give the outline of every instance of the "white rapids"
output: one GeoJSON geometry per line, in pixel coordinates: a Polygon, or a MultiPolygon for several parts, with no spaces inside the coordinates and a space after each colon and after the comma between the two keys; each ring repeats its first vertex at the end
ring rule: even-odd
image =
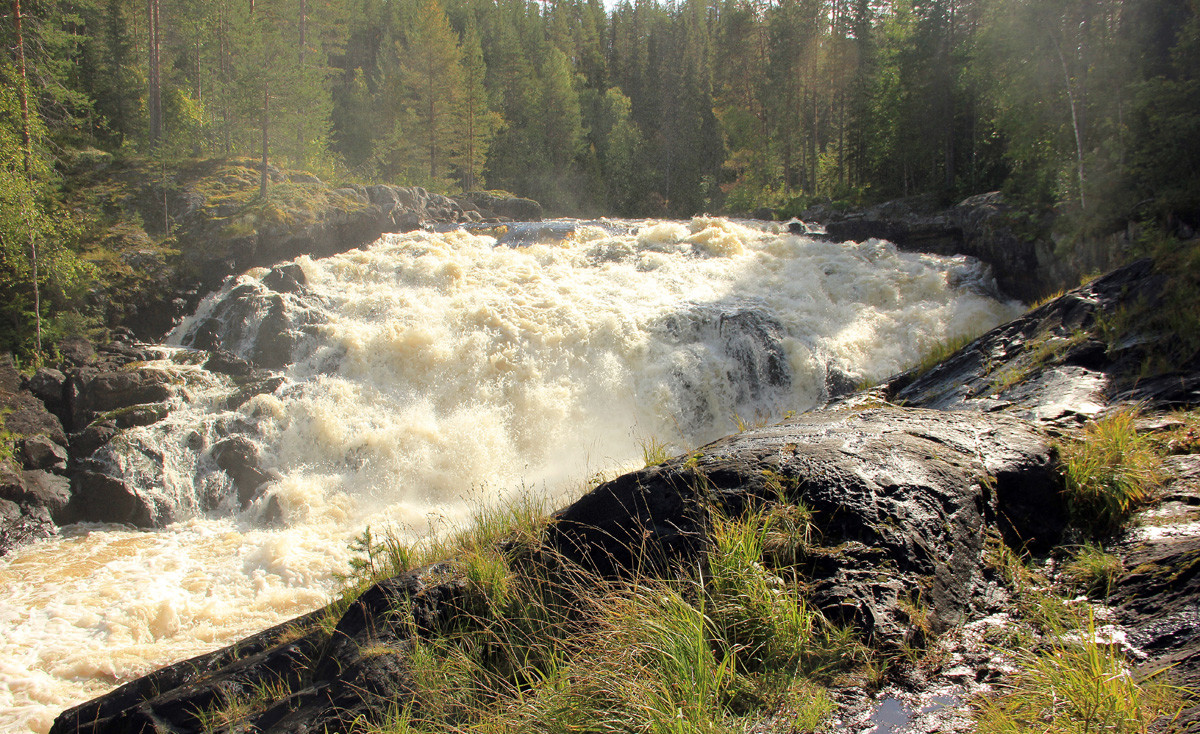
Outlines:
{"type": "MultiPolygon", "coordinates": [[[[76,526],[0,559],[0,731],[46,731],[60,711],[170,662],[208,651],[326,603],[350,560],[349,541],[370,524],[422,530],[462,519],[477,501],[495,501],[524,487],[568,502],[594,474],[636,467],[647,440],[661,441],[681,452],[732,431],[739,419],[752,422],[810,409],[826,400],[831,380],[880,379],[903,368],[937,341],[984,330],[1017,314],[1020,305],[989,296],[987,271],[969,259],[901,253],[884,241],[836,244],[794,235],[770,226],[701,217],[688,222],[557,222],[524,229],[517,244],[503,231],[388,234],[369,247],[320,260],[297,258],[307,284],[279,297],[296,340],[282,386],[228,411],[222,398],[235,390],[226,377],[192,375],[166,422],[127,431],[126,446],[153,446],[160,462],[148,471],[135,457],[113,459],[144,490],[172,497],[182,519],[160,530],[140,531],[112,526],[76,526]],[[221,489],[227,478],[212,468],[203,448],[231,425],[261,446],[265,465],[278,472],[263,496],[245,511],[222,503],[205,513],[188,493],[221,489]],[[268,501],[282,511],[282,524],[261,523],[268,501]]],[[[181,345],[234,288],[266,293],[262,269],[237,277],[176,329],[169,341],[181,345]]],[[[163,350],[162,369],[193,370],[178,347],[163,350]]],[[[254,340],[243,338],[225,346],[249,356],[254,340]]]]}

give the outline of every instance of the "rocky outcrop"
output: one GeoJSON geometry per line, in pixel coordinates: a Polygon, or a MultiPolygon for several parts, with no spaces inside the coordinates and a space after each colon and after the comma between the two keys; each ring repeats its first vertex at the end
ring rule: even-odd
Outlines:
{"type": "Polygon", "coordinates": [[[495,192],[472,191],[454,198],[466,209],[480,212],[483,221],[501,222],[506,221],[522,221],[533,222],[542,221],[544,211],[538,202],[528,199],[495,192]]]}
{"type": "MultiPolygon", "coordinates": [[[[0,408],[4,413],[12,461],[0,467],[0,557],[24,542],[57,533],[57,526],[78,522],[120,523],[141,527],[160,527],[174,520],[176,509],[160,497],[151,496],[131,484],[112,462],[110,443],[129,429],[152,425],[165,419],[177,403],[175,396],[183,384],[179,374],[147,363],[162,356],[151,347],[133,342],[128,336],[97,348],[87,341],[75,340],[62,343],[63,362],[52,368],[42,368],[24,379],[9,361],[0,362],[0,408]]],[[[257,446],[246,436],[236,434],[246,428],[232,425],[207,453],[214,471],[224,471],[232,487],[231,506],[244,507],[257,497],[262,486],[277,476],[261,466],[257,446]]],[[[203,363],[210,371],[227,376],[233,390],[225,403],[233,410],[257,394],[274,391],[284,382],[281,376],[266,371],[230,353],[220,350],[179,354],[178,358],[192,364],[203,363]]],[[[284,267],[279,274],[281,288],[296,283],[296,275],[284,267]]],[[[151,447],[142,458],[161,469],[163,457],[151,447]]],[[[224,497],[205,497],[205,509],[226,502],[224,497]]]]}
{"type": "Polygon", "coordinates": [[[910,406],[954,410],[1004,411],[1043,421],[1065,420],[1070,423],[1097,415],[1110,403],[1126,402],[1161,408],[1200,404],[1200,356],[1194,355],[1166,373],[1147,375],[1142,367],[1152,355],[1166,353],[1166,343],[1177,338],[1175,334],[1131,334],[1118,339],[1106,334],[1101,325],[1113,322],[1120,307],[1134,303],[1153,310],[1163,290],[1165,276],[1148,260],[1139,260],[1072,291],[986,333],[926,371],[911,371],[889,380],[884,391],[887,398],[910,406]]]}
{"type": "MultiPolygon", "coordinates": [[[[899,645],[907,628],[904,605],[918,595],[931,610],[931,624],[940,631],[958,623],[977,605],[986,586],[982,558],[988,527],[1025,539],[1054,540],[1054,518],[1063,518],[1049,441],[1032,424],[1015,418],[887,408],[862,412],[822,411],[713,442],[693,454],[607,482],[557,515],[541,541],[543,551],[606,577],[696,564],[711,545],[709,530],[714,511],[730,515],[774,502],[804,502],[812,510],[814,543],[796,551],[813,584],[811,601],[832,619],[855,624],[879,644],[899,645]]],[[[475,592],[452,561],[379,583],[350,605],[327,640],[314,631],[265,648],[258,641],[178,664],[61,715],[53,732],[199,731],[196,713],[252,687],[265,676],[292,683],[291,694],[251,717],[245,724],[263,731],[311,732],[343,728],[407,701],[414,684],[406,675],[406,656],[412,635],[440,627],[472,607],[475,592]]]]}
{"type": "Polygon", "coordinates": [[[998,191],[970,197],[949,208],[943,207],[933,196],[920,196],[890,201],[862,210],[844,210],[825,205],[814,206],[800,215],[803,220],[824,225],[827,236],[837,241],[860,241],[870,238],[887,239],[902,249],[945,255],[970,255],[990,265],[1003,292],[1024,301],[1032,301],[1079,282],[1084,274],[1109,271],[1125,260],[1136,232],[1120,231],[1106,237],[1093,237],[1081,242],[1059,243],[1052,234],[1053,214],[1049,212],[1034,213],[1009,204],[998,191]]]}
{"type": "Polygon", "coordinates": [[[143,340],[155,341],[227,277],[254,267],[267,267],[305,254],[319,258],[369,244],[385,232],[403,232],[427,226],[542,218],[540,205],[529,200],[492,193],[472,194],[454,199],[419,188],[382,185],[333,187],[309,173],[284,171],[268,165],[269,194],[265,199],[258,194],[261,169],[257,160],[234,158],[191,161],[167,172],[135,159],[118,159],[100,154],[83,157],[72,172],[82,207],[94,208],[120,223],[107,228],[97,243],[109,258],[93,298],[104,303],[109,325],[126,324],[143,340]]]}

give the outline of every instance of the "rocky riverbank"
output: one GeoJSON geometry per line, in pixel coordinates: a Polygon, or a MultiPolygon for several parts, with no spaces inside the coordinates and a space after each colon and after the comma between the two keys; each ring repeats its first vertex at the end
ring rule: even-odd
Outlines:
{"type": "MultiPolygon", "coordinates": [[[[1010,654],[983,643],[1002,616],[1019,614],[1020,599],[998,558],[1033,551],[1053,567],[1064,546],[1089,537],[1074,521],[1056,447],[1095,417],[1134,403],[1147,414],[1200,404],[1200,358],[1195,352],[1165,366],[1156,360],[1178,338],[1146,315],[1161,310],[1171,274],[1143,260],[1069,293],[983,336],[944,359],[780,424],[755,428],[604,483],[546,522],[495,546],[508,573],[566,573],[602,584],[675,577],[683,569],[713,567],[724,519],[774,512],[793,528],[763,552],[762,563],[795,583],[806,602],[836,629],[849,629],[882,667],[881,678],[829,684],[837,705],[827,720],[870,725],[869,690],[948,691],[948,704],[907,717],[916,731],[965,731],[967,698],[1014,674],[1010,654]]],[[[494,615],[495,587],[462,555],[380,580],[347,603],[270,630],[223,650],[166,668],[62,714],[56,732],[203,731],[219,718],[219,729],[307,732],[364,727],[400,710],[420,713],[433,703],[411,656],[425,643],[494,615]]],[[[1174,680],[1189,687],[1200,682],[1195,596],[1190,587],[1199,527],[1194,508],[1195,456],[1184,454],[1165,463],[1166,491],[1154,501],[1169,532],[1133,531],[1119,545],[1130,572],[1118,581],[1111,621],[1123,626],[1145,671],[1172,664],[1174,680]]],[[[1144,432],[1188,425],[1170,417],[1142,424],[1144,432]]],[[[67,381],[79,389],[98,381],[81,373],[67,381]]],[[[99,398],[75,398],[67,404],[90,406],[99,398]]],[[[1190,452],[1197,444],[1183,440],[1175,448],[1190,452]]],[[[1180,721],[1194,727],[1194,708],[1180,721]]]]}
{"type": "Polygon", "coordinates": [[[861,241],[872,237],[892,241],[901,249],[947,255],[964,254],[990,264],[1002,292],[1028,303],[1079,284],[1085,276],[1107,272],[1127,260],[1139,230],[1134,226],[1105,235],[1069,240],[1054,232],[1055,214],[1051,211],[1034,211],[1010,204],[999,191],[972,196],[951,207],[942,206],[934,196],[918,196],[886,202],[863,209],[845,209],[826,204],[815,205],[799,215],[801,220],[822,225],[834,241],[861,241]]]}
{"type": "Polygon", "coordinates": [[[386,232],[401,232],[442,224],[541,220],[543,210],[537,202],[497,192],[472,192],[452,198],[417,187],[331,185],[308,173],[270,168],[267,197],[258,196],[259,163],[241,158],[195,160],[165,172],[144,161],[118,159],[99,151],[79,152],[69,171],[69,201],[81,211],[91,212],[88,237],[92,242],[84,255],[98,268],[98,278],[90,299],[110,327],[125,326],[143,340],[155,341],[227,277],[254,267],[267,267],[302,255],[323,257],[369,244],[386,232]]]}

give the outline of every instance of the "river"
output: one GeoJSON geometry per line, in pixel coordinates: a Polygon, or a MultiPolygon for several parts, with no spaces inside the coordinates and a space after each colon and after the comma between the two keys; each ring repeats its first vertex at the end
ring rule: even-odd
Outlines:
{"type": "Polygon", "coordinates": [[[474,504],[499,501],[515,492],[536,492],[564,505],[595,477],[635,467],[650,440],[682,452],[737,429],[736,424],[774,420],[824,403],[831,387],[896,373],[939,340],[982,331],[1016,315],[1021,307],[992,297],[986,271],[972,260],[899,252],[885,241],[837,244],[791,234],[779,226],[700,217],[689,222],[567,220],[504,228],[386,235],[369,247],[318,260],[300,257],[304,286],[276,294],[261,283],[268,270],[250,271],[210,297],[170,335],[156,363],[182,385],[169,418],[122,434],[109,455],[109,470],[173,506],[179,520],[157,531],[80,524],[0,560],[0,730],[43,732],[61,710],[170,662],[205,652],[328,602],[351,558],[350,543],[368,525],[416,535],[463,521],[474,504]],[[228,411],[229,379],[200,370],[187,348],[201,328],[216,328],[225,346],[252,356],[270,304],[282,304],[292,351],[280,388],[228,411]],[[249,508],[197,498],[235,495],[208,453],[215,440],[235,433],[256,442],[275,478],[249,508]]]}

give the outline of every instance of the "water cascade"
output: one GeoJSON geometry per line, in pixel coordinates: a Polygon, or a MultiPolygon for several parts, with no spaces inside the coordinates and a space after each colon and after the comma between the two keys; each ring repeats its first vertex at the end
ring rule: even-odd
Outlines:
{"type": "Polygon", "coordinates": [[[700,217],[690,222],[562,222],[386,236],[367,248],[246,273],[204,301],[170,336],[153,367],[168,371],[177,390],[167,419],[127,430],[105,452],[106,469],[153,498],[164,528],[146,531],[102,525],[70,525],[61,536],[20,549],[0,564],[0,730],[45,731],[60,710],[164,664],[215,648],[327,602],[349,560],[349,541],[369,524],[415,533],[464,518],[472,503],[497,501],[513,491],[546,492],[564,503],[584,489],[589,477],[634,467],[651,438],[681,452],[750,423],[810,409],[863,379],[878,379],[898,371],[938,340],[983,330],[1015,315],[1017,306],[994,298],[985,269],[972,260],[902,253],[886,242],[833,244],[765,226],[700,217]],[[220,346],[279,372],[273,390],[241,399],[230,379],[197,368],[193,349],[220,346]],[[218,465],[219,447],[233,441],[253,449],[269,477],[253,493],[242,492],[218,465]]]}

